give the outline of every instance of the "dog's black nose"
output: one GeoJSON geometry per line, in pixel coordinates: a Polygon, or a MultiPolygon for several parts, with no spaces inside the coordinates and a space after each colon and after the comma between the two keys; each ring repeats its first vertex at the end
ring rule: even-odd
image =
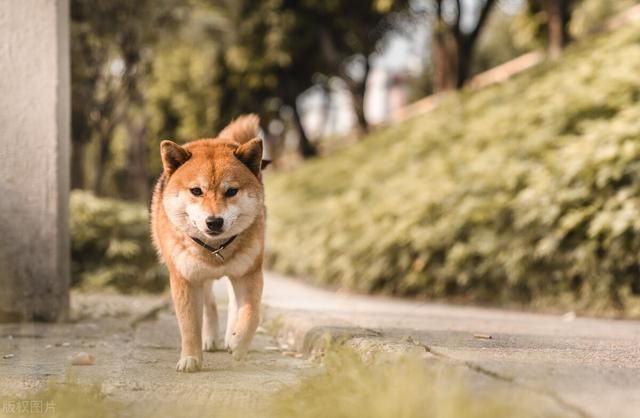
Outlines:
{"type": "Polygon", "coordinates": [[[211,216],[206,219],[206,224],[209,230],[213,232],[220,232],[224,223],[224,218],[220,217],[211,216]]]}

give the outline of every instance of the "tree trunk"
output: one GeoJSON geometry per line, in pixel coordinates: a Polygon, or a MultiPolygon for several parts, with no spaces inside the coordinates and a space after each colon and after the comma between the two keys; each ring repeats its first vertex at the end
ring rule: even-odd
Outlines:
{"type": "Polygon", "coordinates": [[[331,129],[332,125],[332,119],[331,115],[332,105],[333,100],[331,94],[331,90],[328,84],[322,85],[322,108],[321,137],[325,137],[329,135],[333,130],[331,129]]]}
{"type": "Polygon", "coordinates": [[[456,87],[458,89],[462,88],[469,77],[471,72],[471,68],[473,48],[467,39],[463,39],[458,42],[457,49],[458,54],[457,59],[456,87]]]}
{"type": "Polygon", "coordinates": [[[352,98],[352,104],[356,119],[358,128],[361,134],[366,134],[369,130],[369,125],[365,113],[365,104],[364,106],[367,83],[370,71],[370,65],[368,57],[365,57],[364,72],[362,80],[358,81],[350,80],[347,82],[352,98]]]}
{"type": "Polygon", "coordinates": [[[72,141],[71,166],[71,189],[84,189],[85,183],[85,167],[86,145],[85,141],[72,141]]]}
{"type": "Polygon", "coordinates": [[[105,188],[104,179],[106,172],[106,167],[110,156],[111,130],[107,132],[99,135],[99,143],[98,154],[96,158],[95,177],[93,187],[94,193],[98,196],[103,196],[105,193],[104,186],[105,188]]]}
{"type": "Polygon", "coordinates": [[[123,198],[130,200],[135,200],[148,203],[150,196],[149,176],[147,163],[146,136],[148,124],[145,118],[137,124],[135,120],[130,120],[127,125],[128,138],[127,153],[127,164],[121,186],[122,194],[123,198]]]}
{"type": "Polygon", "coordinates": [[[299,140],[298,146],[298,150],[301,156],[305,159],[311,158],[317,156],[317,150],[315,146],[310,142],[306,133],[303,125],[301,119],[295,100],[294,99],[292,104],[290,104],[293,110],[293,121],[296,128],[298,132],[299,140]]]}
{"type": "Polygon", "coordinates": [[[457,16],[453,25],[444,21],[442,0],[436,1],[437,11],[434,32],[434,48],[435,54],[434,59],[433,82],[434,91],[438,92],[462,88],[470,75],[473,53],[478,39],[497,0],[486,0],[481,9],[475,28],[470,32],[463,32],[460,25],[462,13],[462,2],[457,0],[457,16]]]}
{"type": "MultiPolygon", "coordinates": [[[[436,93],[454,89],[458,84],[457,80],[458,68],[458,56],[456,43],[451,34],[445,29],[441,28],[437,28],[434,34],[434,48],[433,79],[433,88],[436,93]]],[[[439,22],[437,26],[442,26],[439,22]]]]}
{"type": "Polygon", "coordinates": [[[562,51],[568,42],[568,33],[567,29],[568,13],[568,6],[566,0],[542,0],[541,5],[547,16],[548,44],[548,49],[549,53],[552,58],[557,58],[561,55],[562,51]]]}

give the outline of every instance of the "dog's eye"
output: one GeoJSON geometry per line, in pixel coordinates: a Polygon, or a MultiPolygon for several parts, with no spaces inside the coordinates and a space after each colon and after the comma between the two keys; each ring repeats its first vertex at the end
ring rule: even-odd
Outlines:
{"type": "Polygon", "coordinates": [[[195,188],[191,188],[190,191],[194,196],[201,196],[203,194],[202,189],[198,187],[193,187],[195,188]]]}
{"type": "Polygon", "coordinates": [[[231,188],[227,189],[224,195],[226,196],[224,197],[232,197],[236,195],[238,191],[238,189],[236,188],[231,188]]]}

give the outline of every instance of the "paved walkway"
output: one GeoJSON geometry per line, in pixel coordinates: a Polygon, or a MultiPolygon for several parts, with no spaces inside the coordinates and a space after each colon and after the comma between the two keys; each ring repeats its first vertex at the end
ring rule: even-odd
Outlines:
{"type": "MultiPolygon", "coordinates": [[[[157,296],[133,296],[72,294],[72,303],[76,323],[58,324],[0,324],[0,400],[11,401],[40,388],[49,380],[56,382],[77,381],[81,386],[98,385],[102,393],[119,405],[121,411],[108,416],[147,417],[227,417],[244,416],[237,411],[252,410],[258,417],[270,394],[281,388],[297,383],[301,376],[314,370],[312,364],[297,358],[283,355],[275,346],[273,338],[262,331],[257,334],[247,359],[241,363],[233,361],[230,354],[224,352],[204,353],[204,370],[199,373],[185,374],[174,371],[179,352],[179,335],[175,316],[164,298],[157,296]],[[96,357],[96,364],[89,366],[70,366],[69,357],[80,352],[86,352],[96,357]]],[[[222,308],[222,321],[227,316],[222,308]]],[[[5,416],[0,408],[0,417],[5,416]]]]}
{"type": "Polygon", "coordinates": [[[281,340],[301,350],[309,349],[314,335],[318,336],[323,329],[359,336],[369,341],[393,347],[407,341],[414,341],[441,360],[457,364],[500,383],[535,393],[552,400],[566,413],[585,417],[640,418],[640,321],[630,321],[578,318],[571,314],[561,316],[425,303],[395,299],[339,294],[319,289],[270,273],[266,281],[264,303],[270,308],[270,316],[280,315],[279,320],[283,322],[281,340]]]}
{"type": "MultiPolygon", "coordinates": [[[[258,415],[270,393],[297,382],[304,376],[317,370],[312,363],[299,358],[292,352],[311,353],[326,332],[349,339],[349,344],[366,353],[374,349],[400,354],[419,350],[426,361],[439,362],[464,376],[473,391],[498,393],[513,400],[523,400],[523,408],[540,410],[540,416],[640,418],[640,322],[590,319],[476,308],[458,307],[412,301],[341,294],[322,290],[270,273],[266,279],[264,298],[264,322],[245,363],[234,363],[226,352],[205,353],[203,373],[179,374],[174,371],[179,339],[175,318],[167,299],[158,296],[74,295],[72,300],[75,323],[47,324],[0,325],[0,398],[18,397],[39,387],[48,380],[62,380],[71,373],[80,384],[97,383],[103,393],[125,405],[128,417],[173,416],[169,411],[180,411],[180,416],[211,416],[208,412],[228,408],[249,408],[258,415]],[[97,357],[94,366],[70,366],[67,358],[82,350],[97,357]],[[181,410],[184,405],[192,405],[191,409],[181,410]]],[[[219,302],[226,300],[224,283],[218,282],[219,302]]]]}

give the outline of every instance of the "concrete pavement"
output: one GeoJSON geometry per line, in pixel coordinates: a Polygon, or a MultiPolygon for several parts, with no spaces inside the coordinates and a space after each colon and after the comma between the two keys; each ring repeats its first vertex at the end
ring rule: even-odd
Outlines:
{"type": "MultiPolygon", "coordinates": [[[[59,382],[60,387],[68,386],[68,381],[76,382],[82,387],[98,386],[99,392],[120,407],[109,416],[137,417],[228,417],[245,416],[241,411],[250,411],[258,417],[267,404],[269,395],[281,388],[296,384],[301,378],[315,369],[312,364],[292,356],[284,356],[276,346],[272,337],[261,330],[256,337],[245,362],[234,362],[228,352],[204,353],[204,368],[202,372],[188,374],[175,372],[175,365],[179,355],[179,334],[176,319],[168,300],[160,296],[132,296],[73,293],[71,299],[74,322],[61,324],[0,324],[0,407],[17,401],[26,395],[44,387],[50,382],[59,382]],[[90,366],[70,366],[69,357],[80,352],[87,352],[95,357],[96,363],[90,366]]],[[[22,416],[0,410],[0,417],[22,416]]],[[[69,416],[59,409],[54,416],[69,416]]],[[[221,321],[225,320],[225,310],[221,308],[221,321]]]]}
{"type": "MultiPolygon", "coordinates": [[[[326,334],[342,339],[366,356],[380,351],[396,355],[419,353],[425,361],[439,365],[464,379],[473,393],[497,395],[510,403],[517,402],[530,417],[532,410],[541,417],[640,418],[640,321],[622,321],[527,313],[336,293],[312,287],[268,272],[264,292],[263,325],[245,362],[236,364],[226,352],[205,353],[203,373],[179,374],[174,369],[178,354],[179,338],[176,321],[168,299],[158,296],[137,296],[73,294],[71,299],[75,322],[63,324],[0,324],[0,399],[16,399],[41,387],[49,380],[62,381],[71,374],[80,384],[97,384],[104,395],[124,406],[127,416],[210,416],[209,411],[248,409],[257,417],[273,392],[297,383],[305,376],[317,372],[317,365],[299,358],[295,351],[307,357],[324,344],[326,334]],[[68,357],[83,350],[97,357],[95,366],[69,366],[68,357]]],[[[216,286],[223,325],[226,287],[222,280],[216,286]]]]}
{"type": "Polygon", "coordinates": [[[482,376],[495,384],[529,392],[556,405],[562,416],[640,418],[640,322],[576,317],[570,313],[562,316],[438,304],[336,293],[312,287],[270,272],[266,279],[264,298],[267,317],[279,323],[279,342],[309,353],[326,331],[347,338],[356,337],[355,345],[366,349],[373,347],[401,351],[417,344],[439,360],[468,369],[471,380],[482,376]]]}

